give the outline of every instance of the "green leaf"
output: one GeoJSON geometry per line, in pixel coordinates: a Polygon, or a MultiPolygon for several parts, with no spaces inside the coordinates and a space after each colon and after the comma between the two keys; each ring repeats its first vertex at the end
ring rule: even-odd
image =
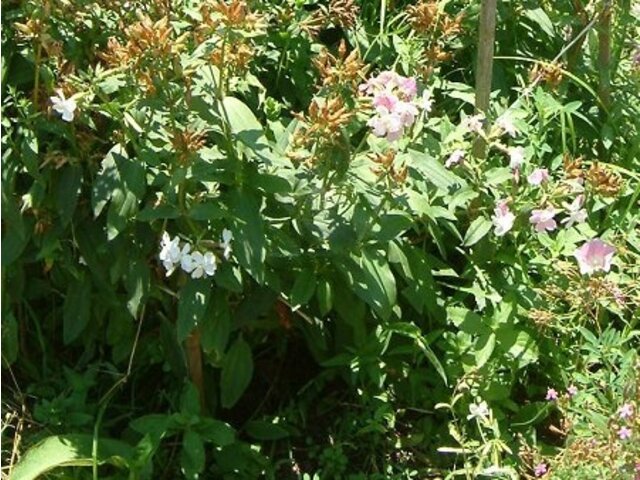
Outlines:
{"type": "Polygon", "coordinates": [[[531,20],[544,32],[551,38],[555,38],[555,33],[553,23],[551,20],[542,8],[536,8],[534,9],[525,10],[525,16],[531,20]]]}
{"type": "Polygon", "coordinates": [[[222,102],[222,115],[228,122],[232,135],[245,145],[251,150],[256,152],[267,151],[269,147],[261,125],[260,123],[248,106],[238,99],[234,97],[225,97],[222,102]]]}
{"type": "Polygon", "coordinates": [[[316,289],[316,293],[320,314],[322,316],[326,315],[333,307],[332,291],[332,287],[328,280],[324,279],[320,279],[318,283],[316,289]]]}
{"type": "Polygon", "coordinates": [[[75,165],[69,164],[63,167],[62,173],[57,183],[55,197],[56,205],[62,225],[65,226],[70,222],[77,205],[78,199],[80,192],[82,180],[82,169],[75,165]]]}
{"type": "Polygon", "coordinates": [[[426,153],[420,152],[413,150],[409,150],[409,154],[412,161],[410,165],[423,174],[425,179],[441,191],[448,192],[451,187],[458,186],[462,186],[466,183],[462,179],[445,168],[443,164],[426,153]]]}
{"type": "Polygon", "coordinates": [[[305,304],[312,298],[316,287],[316,278],[312,269],[303,269],[296,277],[290,296],[290,301],[293,309],[305,304]]]}
{"type": "Polygon", "coordinates": [[[480,368],[488,361],[492,354],[495,348],[496,342],[496,336],[494,332],[486,332],[478,338],[475,344],[475,355],[476,367],[480,368]]]}
{"type": "Polygon", "coordinates": [[[90,316],[91,296],[91,281],[84,273],[79,279],[69,284],[63,308],[63,340],[65,345],[69,344],[77,338],[83,332],[89,321],[90,316]]]}
{"type": "Polygon", "coordinates": [[[199,423],[196,428],[198,432],[205,440],[213,442],[217,446],[223,447],[235,443],[235,432],[233,428],[226,423],[221,421],[209,418],[201,418],[199,423]]]}
{"type": "Polygon", "coordinates": [[[201,325],[201,341],[203,349],[210,357],[216,363],[223,358],[231,331],[231,316],[228,301],[223,292],[218,289],[215,291],[214,298],[209,303],[209,307],[205,317],[201,325]]]}
{"type": "Polygon", "coordinates": [[[379,252],[371,249],[363,249],[360,256],[352,254],[351,258],[352,262],[341,262],[338,266],[352,284],[354,292],[372,307],[375,312],[383,319],[388,319],[396,302],[396,286],[395,279],[386,260],[379,252]]]}
{"type": "Polygon", "coordinates": [[[492,226],[492,222],[484,217],[477,217],[471,224],[465,235],[463,243],[464,246],[471,246],[475,244],[483,238],[490,230],[492,226]]]}
{"type": "Polygon", "coordinates": [[[268,441],[278,440],[289,436],[289,432],[281,426],[277,424],[265,421],[256,420],[248,423],[246,427],[246,430],[249,435],[257,440],[268,441]]]}
{"type": "Polygon", "coordinates": [[[192,430],[186,430],[184,434],[183,439],[181,458],[181,467],[186,478],[191,479],[197,479],[200,472],[204,469],[205,463],[205,456],[204,443],[201,436],[196,432],[192,430]]]}
{"type": "Polygon", "coordinates": [[[223,361],[222,368],[220,385],[221,393],[221,403],[224,408],[230,408],[235,405],[249,385],[253,374],[253,363],[251,350],[249,346],[243,338],[239,337],[226,354],[223,361]]]}
{"type": "Polygon", "coordinates": [[[128,271],[125,277],[125,287],[129,295],[127,302],[127,308],[133,317],[137,318],[138,311],[141,304],[148,294],[150,286],[150,270],[146,262],[137,259],[128,264],[128,271]]]}
{"type": "Polygon", "coordinates": [[[178,306],[177,337],[179,342],[185,340],[196,326],[201,322],[206,311],[211,290],[211,282],[206,279],[189,279],[186,284],[181,290],[178,306]]]}
{"type": "MultiPolygon", "coordinates": [[[[24,455],[12,471],[11,480],[35,480],[51,470],[61,467],[89,467],[93,465],[93,457],[92,452],[94,440],[92,435],[74,434],[48,437],[30,448],[24,455]]],[[[97,439],[97,461],[99,465],[107,463],[120,467],[126,467],[134,450],[131,446],[121,441],[110,439],[97,439]]]]}
{"type": "Polygon", "coordinates": [[[266,241],[262,216],[260,212],[260,203],[258,199],[247,193],[234,193],[230,200],[230,211],[235,221],[231,229],[234,236],[233,248],[234,254],[240,265],[248,271],[260,285],[264,283],[266,251],[266,241]]]}

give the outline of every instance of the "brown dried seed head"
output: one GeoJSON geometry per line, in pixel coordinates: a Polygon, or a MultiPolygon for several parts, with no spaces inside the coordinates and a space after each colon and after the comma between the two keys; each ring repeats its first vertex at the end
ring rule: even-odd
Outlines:
{"type": "Polygon", "coordinates": [[[623,182],[620,176],[616,173],[610,170],[610,168],[597,162],[594,162],[586,173],[586,179],[587,185],[597,193],[607,197],[614,197],[619,194],[623,186],[623,182]]]}

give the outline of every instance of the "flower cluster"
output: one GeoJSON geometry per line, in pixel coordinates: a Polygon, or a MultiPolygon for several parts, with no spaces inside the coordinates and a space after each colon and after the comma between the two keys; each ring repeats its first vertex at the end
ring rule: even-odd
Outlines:
{"type": "Polygon", "coordinates": [[[359,87],[360,91],[372,98],[372,103],[376,113],[366,124],[372,129],[375,136],[384,137],[390,142],[394,142],[403,136],[406,128],[410,128],[415,121],[421,109],[428,113],[431,109],[431,100],[429,92],[425,90],[421,98],[417,99],[417,83],[415,78],[402,76],[392,71],[385,71],[370,79],[359,87]]]}
{"type": "Polygon", "coordinates": [[[631,438],[633,431],[630,425],[632,423],[634,415],[634,405],[631,403],[625,403],[617,410],[618,417],[621,421],[630,423],[627,425],[623,425],[619,427],[616,433],[620,440],[627,440],[631,438]]]}
{"type": "MultiPolygon", "coordinates": [[[[213,276],[217,269],[218,260],[214,253],[210,251],[203,252],[195,250],[192,250],[192,246],[189,242],[185,242],[181,245],[178,235],[172,239],[168,233],[164,231],[161,242],[159,258],[162,262],[168,276],[174,272],[178,266],[184,271],[189,274],[195,279],[207,276],[213,276]]],[[[223,249],[222,256],[227,260],[230,258],[232,250],[231,243],[233,236],[229,230],[225,229],[222,233],[222,240],[219,246],[223,249]]]]}

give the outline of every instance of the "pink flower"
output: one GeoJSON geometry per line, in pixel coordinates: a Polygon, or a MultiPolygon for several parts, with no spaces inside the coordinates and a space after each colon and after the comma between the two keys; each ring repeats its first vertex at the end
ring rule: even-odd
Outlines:
{"type": "Polygon", "coordinates": [[[536,477],[540,477],[546,474],[547,472],[547,466],[545,463],[541,462],[542,463],[537,464],[534,469],[534,473],[536,477]]]}
{"type": "Polygon", "coordinates": [[[554,401],[558,399],[558,394],[556,390],[552,388],[548,388],[545,400],[550,401],[554,401]]]}
{"type": "Polygon", "coordinates": [[[399,101],[395,107],[394,114],[398,115],[404,127],[409,127],[414,123],[415,119],[419,112],[417,108],[414,104],[407,102],[399,101]]]}
{"type": "Polygon", "coordinates": [[[535,230],[539,232],[552,231],[556,228],[557,224],[554,218],[556,213],[556,209],[552,207],[548,207],[545,209],[534,209],[531,214],[530,219],[530,223],[534,225],[535,230]]]}
{"type": "Polygon", "coordinates": [[[384,91],[375,95],[373,102],[374,107],[383,107],[389,111],[393,111],[399,101],[396,95],[384,91]]]}
{"type": "Polygon", "coordinates": [[[632,434],[632,430],[629,428],[625,426],[624,426],[619,429],[617,433],[620,440],[626,440],[630,438],[632,434]]]}
{"type": "Polygon", "coordinates": [[[619,418],[624,419],[626,419],[630,418],[633,414],[633,405],[630,403],[624,403],[618,411],[619,418]]]}
{"type": "Polygon", "coordinates": [[[588,241],[574,252],[574,256],[578,262],[581,274],[585,274],[589,275],[595,272],[600,271],[609,272],[613,256],[615,252],[615,248],[609,245],[597,238],[588,241]]]}
{"type": "Polygon", "coordinates": [[[464,158],[465,154],[465,152],[464,151],[460,149],[456,149],[448,158],[445,163],[445,168],[450,168],[462,162],[464,158]]]}
{"type": "Polygon", "coordinates": [[[572,397],[578,394],[578,389],[575,385],[571,384],[567,389],[567,393],[569,397],[572,397]]]}
{"type": "Polygon", "coordinates": [[[498,236],[502,236],[512,229],[515,219],[515,215],[511,212],[509,208],[506,199],[498,202],[494,210],[494,215],[492,218],[492,222],[495,227],[494,233],[498,236]]]}
{"type": "Polygon", "coordinates": [[[412,77],[406,77],[398,76],[397,82],[398,84],[398,88],[402,94],[405,100],[412,101],[415,97],[417,93],[417,84],[416,80],[412,77]]]}
{"type": "Polygon", "coordinates": [[[587,218],[587,214],[586,210],[582,208],[584,201],[584,195],[578,195],[571,204],[563,203],[564,208],[567,210],[568,217],[561,220],[561,223],[565,224],[566,227],[569,228],[575,223],[577,224],[585,222],[587,218]]]}
{"type": "Polygon", "coordinates": [[[367,122],[367,125],[372,128],[374,135],[381,137],[385,137],[389,142],[393,142],[401,137],[403,133],[403,126],[401,120],[398,115],[393,114],[383,107],[378,107],[378,114],[367,122]]]}
{"type": "Polygon", "coordinates": [[[509,150],[510,164],[510,168],[513,170],[519,170],[521,166],[524,161],[524,151],[523,147],[514,147],[509,150]]]}
{"type": "Polygon", "coordinates": [[[528,183],[532,185],[537,186],[549,180],[549,174],[547,169],[537,168],[529,175],[527,179],[528,183]]]}

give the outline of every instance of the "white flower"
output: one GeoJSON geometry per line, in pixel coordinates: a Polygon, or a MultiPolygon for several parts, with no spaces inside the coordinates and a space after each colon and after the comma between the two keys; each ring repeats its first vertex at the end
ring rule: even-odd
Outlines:
{"type": "Polygon", "coordinates": [[[475,418],[485,421],[489,418],[489,409],[487,403],[483,401],[479,403],[474,403],[469,406],[469,415],[467,416],[467,420],[471,420],[475,418]]]}
{"type": "Polygon", "coordinates": [[[495,124],[511,137],[515,137],[517,133],[517,129],[514,124],[512,119],[508,114],[504,114],[498,118],[495,124]]]}
{"type": "Polygon", "coordinates": [[[507,200],[500,200],[497,204],[494,210],[494,215],[492,218],[492,222],[495,227],[494,233],[498,236],[502,236],[512,229],[516,216],[510,211],[507,200]]]}
{"type": "Polygon", "coordinates": [[[217,260],[215,256],[212,252],[206,252],[203,261],[202,266],[206,275],[209,276],[213,276],[217,269],[217,260]]]}
{"type": "Polygon", "coordinates": [[[524,161],[524,148],[519,146],[509,149],[510,165],[511,170],[519,170],[521,166],[524,161]]]}
{"type": "Polygon", "coordinates": [[[74,111],[76,110],[77,106],[76,102],[72,99],[66,99],[63,92],[60,90],[58,90],[58,95],[50,97],[50,100],[53,105],[53,110],[59,113],[64,121],[69,122],[73,121],[74,117],[74,111]]]}
{"type": "Polygon", "coordinates": [[[168,233],[164,232],[162,237],[161,246],[159,257],[167,271],[166,275],[168,276],[172,274],[176,267],[181,261],[182,252],[180,251],[179,242],[179,237],[177,236],[171,239],[168,233]]]}
{"type": "Polygon", "coordinates": [[[190,273],[194,270],[196,266],[194,262],[193,255],[189,253],[191,249],[191,245],[187,242],[183,247],[181,251],[181,255],[180,262],[181,267],[185,272],[190,273]]]}
{"type": "Polygon", "coordinates": [[[483,123],[485,119],[482,114],[477,114],[472,116],[466,117],[463,122],[463,127],[464,129],[472,132],[481,133],[483,129],[483,123]]]}
{"type": "Polygon", "coordinates": [[[427,113],[431,112],[432,107],[432,103],[431,92],[427,90],[424,90],[420,100],[420,107],[427,113]]]}
{"type": "Polygon", "coordinates": [[[569,228],[575,224],[579,224],[585,222],[587,218],[587,211],[581,207],[584,205],[584,195],[578,195],[571,204],[563,203],[563,207],[567,210],[568,217],[561,220],[561,224],[565,224],[566,228],[569,228]]]}
{"type": "Polygon", "coordinates": [[[207,252],[203,255],[200,251],[196,251],[190,255],[191,259],[191,263],[188,267],[192,267],[190,271],[192,278],[197,279],[203,277],[204,275],[213,276],[217,268],[215,257],[212,252],[207,252]]]}
{"type": "Polygon", "coordinates": [[[465,153],[464,151],[460,149],[456,149],[448,158],[445,163],[445,167],[447,168],[451,168],[451,167],[460,163],[464,160],[465,153]]]}
{"type": "Polygon", "coordinates": [[[224,258],[227,260],[229,259],[232,251],[231,242],[233,239],[233,235],[231,231],[225,228],[222,233],[222,246],[224,250],[223,253],[224,258]]]}

